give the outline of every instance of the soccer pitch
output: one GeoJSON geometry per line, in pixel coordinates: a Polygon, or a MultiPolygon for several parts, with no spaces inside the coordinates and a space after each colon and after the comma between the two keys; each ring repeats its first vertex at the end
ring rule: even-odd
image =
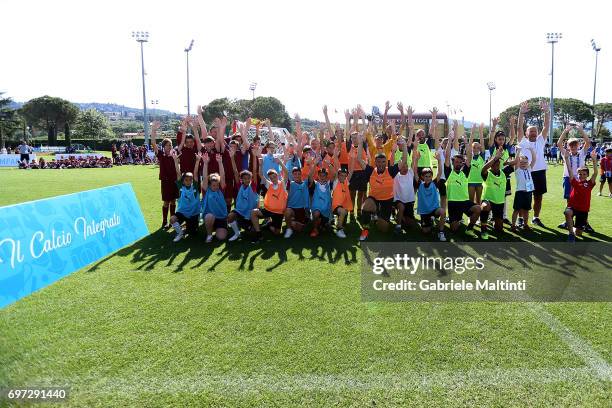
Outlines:
{"type": "MultiPolygon", "coordinates": [[[[161,201],[156,166],[132,166],[107,169],[53,170],[0,169],[0,206],[126,182],[132,182],[151,235],[7,307],[0,310],[0,387],[67,386],[70,392],[66,406],[396,406],[611,406],[612,376],[612,306],[608,303],[387,303],[361,302],[358,231],[352,219],[344,241],[326,233],[314,240],[302,233],[289,240],[269,237],[257,245],[246,241],[206,245],[202,235],[173,244],[173,233],[159,230],[161,201]]],[[[562,166],[552,166],[548,174],[549,192],[545,197],[542,220],[547,227],[527,234],[491,236],[490,240],[565,241],[567,232],[556,228],[565,206],[561,189],[562,166]]],[[[597,232],[584,240],[612,241],[612,199],[593,194],[589,221],[597,232]]],[[[370,241],[432,239],[415,232],[399,236],[371,232],[370,241]]],[[[461,234],[448,236],[462,240],[479,240],[461,234]]]]}

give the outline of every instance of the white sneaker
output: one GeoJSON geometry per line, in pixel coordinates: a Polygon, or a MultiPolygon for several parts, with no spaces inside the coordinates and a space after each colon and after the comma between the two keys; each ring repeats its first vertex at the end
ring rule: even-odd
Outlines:
{"type": "Polygon", "coordinates": [[[213,239],[213,236],[211,235],[207,235],[206,239],[206,243],[211,243],[213,239]]]}
{"type": "Polygon", "coordinates": [[[182,239],[184,235],[182,231],[181,232],[176,234],[175,239],[174,237],[173,242],[178,242],[182,239]]]}
{"type": "Polygon", "coordinates": [[[292,236],[293,232],[294,231],[290,228],[287,228],[284,235],[284,238],[290,238],[292,236]]]}
{"type": "Polygon", "coordinates": [[[338,229],[336,232],[336,236],[340,238],[346,238],[346,234],[344,233],[343,229],[338,229]]]}
{"type": "Polygon", "coordinates": [[[227,240],[229,241],[230,242],[236,241],[240,236],[240,233],[236,234],[235,234],[227,240]]]}
{"type": "Polygon", "coordinates": [[[446,238],[444,232],[439,232],[438,236],[439,240],[439,241],[444,242],[446,241],[446,238]]]}
{"type": "Polygon", "coordinates": [[[597,196],[602,196],[602,192],[598,192],[597,196]]]}

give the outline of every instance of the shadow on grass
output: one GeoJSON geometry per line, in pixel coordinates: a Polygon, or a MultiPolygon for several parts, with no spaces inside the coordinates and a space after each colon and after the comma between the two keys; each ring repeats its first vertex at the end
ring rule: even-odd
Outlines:
{"type": "MultiPolygon", "coordinates": [[[[270,272],[284,264],[309,260],[320,260],[322,265],[342,263],[347,266],[358,263],[359,242],[358,237],[360,232],[359,225],[353,222],[348,224],[345,229],[349,238],[343,239],[337,238],[333,233],[328,231],[315,238],[310,238],[308,234],[309,230],[296,234],[290,239],[272,236],[269,232],[264,232],[264,240],[257,243],[251,243],[246,233],[242,233],[243,238],[233,242],[221,242],[205,243],[201,226],[197,235],[189,236],[177,243],[172,242],[175,233],[159,229],[141,240],[96,263],[87,270],[91,272],[99,270],[106,262],[117,257],[132,258],[128,260],[136,271],[152,271],[159,267],[168,268],[174,272],[182,272],[185,268],[200,269],[207,263],[207,271],[214,271],[226,261],[239,262],[238,270],[246,270],[251,271],[261,269],[270,272]]],[[[453,243],[500,243],[499,248],[496,247],[496,257],[490,260],[501,267],[509,258],[518,261],[525,267],[536,265],[544,265],[562,274],[571,275],[568,264],[572,264],[572,259],[559,252],[551,254],[539,244],[548,242],[563,243],[567,237],[565,231],[548,228],[536,228],[529,232],[512,233],[507,229],[500,233],[491,232],[489,241],[482,241],[479,237],[478,230],[467,232],[463,227],[454,233],[447,232],[447,238],[453,243]],[[526,259],[524,254],[516,253],[512,246],[504,247],[503,242],[524,242],[533,244],[534,249],[540,248],[537,259],[526,259]]],[[[424,248],[437,241],[433,234],[423,234],[417,226],[407,232],[397,233],[390,232],[384,233],[371,229],[368,242],[384,242],[405,243],[407,247],[424,248]]],[[[606,241],[610,238],[601,234],[592,234],[583,240],[589,242],[606,241]]]]}

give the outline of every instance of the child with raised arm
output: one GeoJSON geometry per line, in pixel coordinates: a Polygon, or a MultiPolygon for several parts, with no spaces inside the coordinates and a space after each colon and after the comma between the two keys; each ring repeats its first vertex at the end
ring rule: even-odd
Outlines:
{"type": "Polygon", "coordinates": [[[156,143],[157,130],[161,127],[159,121],[154,121],[151,127],[151,140],[153,148],[159,164],[159,178],[161,186],[161,194],[163,203],[162,208],[162,221],[161,228],[168,228],[168,211],[172,217],[175,213],[175,203],[178,196],[178,190],[176,182],[176,172],[174,158],[171,153],[173,150],[171,140],[166,138],[162,142],[161,150],[156,143]]]}
{"type": "Polygon", "coordinates": [[[335,177],[336,170],[328,155],[323,162],[322,168],[318,172],[318,180],[314,180],[314,167],[312,167],[309,176],[309,189],[312,196],[312,202],[311,207],[313,223],[313,227],[310,233],[311,238],[317,237],[320,233],[320,229],[328,225],[331,217],[332,196],[331,192],[330,177],[332,181],[335,177]]]}
{"type": "MultiPolygon", "coordinates": [[[[565,140],[570,131],[577,126],[572,125],[568,125],[561,134],[557,143],[557,147],[558,147],[564,160],[570,160],[564,163],[563,185],[564,193],[564,199],[568,201],[569,199],[572,187],[571,184],[571,179],[578,177],[578,169],[585,167],[587,152],[591,144],[588,136],[581,126],[576,127],[581,134],[584,146],[580,147],[578,138],[570,138],[567,142],[567,149],[568,153],[566,156],[565,140]]],[[[566,222],[564,222],[558,225],[558,228],[567,228],[566,222]]],[[[587,224],[586,232],[590,232],[587,224]]]]}
{"type": "Polygon", "coordinates": [[[239,186],[236,196],[234,209],[228,215],[228,223],[235,234],[227,240],[231,242],[237,240],[240,236],[240,228],[250,232],[252,226],[251,219],[252,211],[258,207],[259,201],[257,174],[257,167],[258,161],[254,160],[253,165],[255,170],[254,174],[247,170],[242,170],[239,174],[236,168],[236,155],[231,155],[232,165],[234,167],[235,185],[239,186]]]}
{"type": "MultiPolygon", "coordinates": [[[[399,173],[394,177],[393,182],[394,203],[396,210],[396,221],[395,232],[400,233],[403,228],[407,228],[415,224],[414,210],[415,198],[415,168],[420,157],[420,152],[416,149],[417,139],[412,137],[411,144],[411,149],[413,153],[411,166],[408,165],[407,160],[402,160],[399,165],[399,173]]],[[[401,147],[406,158],[408,157],[406,143],[404,139],[398,139],[398,147],[401,147]]]]}
{"type": "Polygon", "coordinates": [[[280,177],[278,173],[275,169],[270,168],[264,176],[262,168],[262,158],[259,158],[259,176],[263,181],[266,190],[264,198],[264,209],[254,209],[251,214],[251,220],[254,230],[253,243],[261,241],[263,237],[259,223],[260,218],[271,219],[269,226],[270,231],[275,235],[280,235],[285,212],[287,205],[288,194],[285,187],[286,171],[285,167],[281,165],[280,159],[276,158],[276,163],[283,171],[284,177],[280,177]]]}
{"type": "MultiPolygon", "coordinates": [[[[302,170],[299,166],[289,169],[283,164],[287,172],[292,174],[292,180],[288,180],[288,192],[287,207],[284,213],[286,228],[284,238],[290,238],[295,230],[301,232],[309,220],[310,202],[309,185],[308,181],[302,179],[302,170]]],[[[315,168],[313,163],[315,158],[311,157],[306,160],[308,160],[309,167],[313,172],[315,168]]]]}
{"type": "Polygon", "coordinates": [[[531,174],[537,160],[536,152],[533,148],[529,148],[532,158],[530,163],[529,157],[524,154],[523,148],[517,146],[516,151],[516,159],[514,164],[515,170],[516,191],[514,198],[511,230],[516,233],[518,229],[516,222],[519,214],[523,220],[523,229],[527,231],[531,230],[528,223],[529,212],[532,207],[532,203],[534,188],[534,181],[531,174]]]}
{"type": "Polygon", "coordinates": [[[469,199],[468,184],[468,180],[472,159],[472,146],[469,142],[466,147],[466,159],[461,155],[457,155],[451,158],[450,152],[451,148],[451,142],[458,136],[452,132],[446,147],[444,170],[446,178],[446,184],[448,204],[448,211],[450,227],[453,232],[457,231],[464,214],[468,216],[470,221],[466,228],[467,231],[472,230],[480,215],[480,206],[469,199]]]}
{"type": "Polygon", "coordinates": [[[201,159],[201,153],[196,155],[193,172],[181,173],[179,158],[175,151],[171,151],[171,155],[175,162],[177,180],[176,182],[179,188],[178,208],[175,214],[170,217],[170,223],[177,233],[173,241],[176,242],[180,241],[184,235],[181,225],[184,221],[188,235],[195,235],[199,224],[200,206],[200,201],[199,197],[200,189],[198,174],[199,163],[201,159]]]}
{"type": "MultiPolygon", "coordinates": [[[[589,169],[585,166],[578,169],[578,176],[571,178],[570,182],[572,187],[567,207],[564,212],[567,228],[569,233],[568,238],[568,242],[575,242],[576,235],[581,236],[588,222],[588,213],[590,209],[591,193],[596,184],[597,170],[597,153],[594,149],[591,153],[593,165],[593,173],[589,179],[589,169]]],[[[564,151],[565,164],[571,175],[571,170],[568,158],[569,154],[567,150],[564,151]]]]}
{"type": "Polygon", "coordinates": [[[357,151],[353,150],[349,154],[348,173],[347,169],[343,168],[338,156],[336,164],[338,168],[336,180],[333,182],[332,195],[332,213],[337,216],[336,232],[336,236],[340,238],[346,238],[344,227],[347,215],[353,211],[353,200],[352,200],[349,188],[349,181],[352,175],[357,151]]]}
{"type": "Polygon", "coordinates": [[[609,190],[609,197],[612,198],[612,148],[605,148],[605,155],[601,158],[600,165],[600,184],[598,196],[601,196],[604,184],[607,182],[609,190]]]}
{"type": "Polygon", "coordinates": [[[472,159],[470,165],[470,171],[468,177],[468,189],[470,201],[480,205],[482,194],[484,181],[481,174],[482,169],[485,163],[485,158],[483,135],[484,124],[482,122],[479,127],[476,124],[473,124],[468,143],[470,143],[472,147],[472,159]],[[479,128],[479,142],[474,141],[476,130],[478,128],[479,128]]]}
{"type": "Polygon", "coordinates": [[[206,152],[203,157],[203,179],[201,187],[203,196],[201,205],[203,218],[207,234],[205,242],[209,243],[213,241],[213,231],[217,240],[224,240],[227,236],[227,220],[228,214],[225,197],[222,190],[226,187],[224,167],[222,161],[222,156],[217,153],[214,157],[218,165],[219,173],[208,174],[208,166],[210,157],[206,152]]]}
{"type": "MultiPolygon", "coordinates": [[[[431,232],[434,218],[438,218],[438,239],[443,242],[447,240],[444,233],[445,219],[446,212],[444,207],[441,203],[438,186],[442,183],[441,178],[443,171],[442,155],[436,154],[437,162],[437,176],[433,179],[433,172],[431,168],[425,168],[421,171],[421,175],[416,181],[415,185],[417,189],[417,212],[420,217],[421,226],[423,233],[428,234],[431,232]]],[[[417,165],[418,161],[413,161],[413,171],[417,173],[417,165]]],[[[413,155],[419,155],[419,152],[413,152],[413,155]]]]}
{"type": "MultiPolygon", "coordinates": [[[[506,133],[502,130],[496,130],[500,119],[497,117],[492,119],[492,125],[488,144],[490,157],[493,157],[496,153],[497,149],[502,148],[503,152],[500,161],[500,167],[509,164],[512,155],[511,154],[516,135],[516,131],[515,127],[517,118],[514,116],[509,117],[510,138],[508,142],[506,140],[506,133]]],[[[503,222],[510,225],[510,220],[508,219],[507,212],[506,197],[512,195],[510,176],[507,176],[506,181],[506,189],[504,199],[503,218],[503,222]]]]}
{"type": "Polygon", "coordinates": [[[488,239],[488,219],[491,212],[493,213],[494,227],[495,231],[499,232],[503,231],[505,194],[506,188],[506,179],[514,170],[513,163],[509,163],[501,169],[504,153],[504,148],[500,145],[497,149],[494,156],[484,165],[481,172],[484,183],[483,199],[481,205],[481,212],[480,216],[481,226],[481,237],[484,241],[488,239]]]}

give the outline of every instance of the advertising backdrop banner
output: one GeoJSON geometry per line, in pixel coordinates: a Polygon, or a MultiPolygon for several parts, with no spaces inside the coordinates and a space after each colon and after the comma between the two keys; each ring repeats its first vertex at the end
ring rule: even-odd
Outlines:
{"type": "Polygon", "coordinates": [[[0,207],[0,308],[12,303],[111,253],[141,239],[149,233],[133,189],[129,183],[117,185],[8,206],[0,207]]]}

